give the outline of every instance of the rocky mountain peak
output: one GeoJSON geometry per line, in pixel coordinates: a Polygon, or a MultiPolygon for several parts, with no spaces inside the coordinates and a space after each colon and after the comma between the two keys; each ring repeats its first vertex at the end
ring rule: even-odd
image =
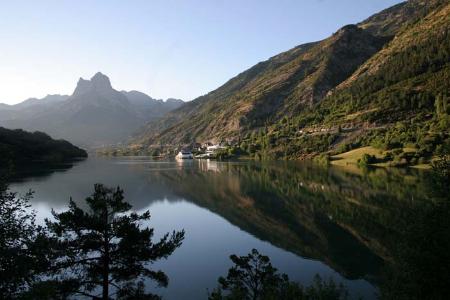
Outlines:
{"type": "Polygon", "coordinates": [[[92,80],[86,80],[82,78],[80,78],[78,82],[74,92],[73,95],[76,96],[83,94],[90,91],[101,91],[99,92],[112,90],[112,86],[109,78],[105,75],[100,72],[98,72],[90,79],[92,80]]]}
{"type": "Polygon", "coordinates": [[[91,78],[91,82],[94,88],[102,90],[107,89],[107,90],[112,89],[111,83],[109,78],[105,75],[100,72],[98,72],[91,78]]]}
{"type": "Polygon", "coordinates": [[[37,130],[45,132],[59,139],[61,138],[86,147],[95,147],[114,144],[125,141],[130,135],[147,122],[158,119],[168,112],[181,106],[184,102],[168,103],[154,99],[144,93],[136,91],[128,92],[115,90],[107,76],[99,72],[89,79],[80,78],[72,95],[49,95],[41,99],[32,98],[13,106],[4,105],[0,104],[0,126],[15,128],[22,128],[35,131],[37,130]]]}
{"type": "Polygon", "coordinates": [[[80,77],[78,81],[77,85],[74,91],[73,95],[79,95],[83,94],[89,90],[91,86],[91,82],[80,77]]]}

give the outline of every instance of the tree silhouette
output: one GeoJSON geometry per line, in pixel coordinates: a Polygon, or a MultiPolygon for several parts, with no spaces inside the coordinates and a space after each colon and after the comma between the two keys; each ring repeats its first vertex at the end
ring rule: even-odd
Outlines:
{"type": "Polygon", "coordinates": [[[155,299],[159,296],[144,292],[143,280],[148,278],[157,282],[159,286],[168,286],[168,278],[161,270],[155,271],[150,269],[149,265],[158,260],[167,258],[181,245],[184,238],[184,231],[167,233],[156,243],[151,242],[154,232],[153,228],[140,228],[141,222],[150,220],[149,210],[140,215],[130,211],[131,205],[124,201],[123,190],[107,188],[100,184],[95,184],[93,195],[85,199],[89,208],[84,212],[71,198],[68,211],[60,213],[53,212],[55,221],[46,220],[49,230],[55,238],[54,249],[59,256],[52,266],[52,276],[59,284],[61,292],[88,296],[94,299],[110,299],[114,297],[118,299],[155,299]]]}
{"type": "Polygon", "coordinates": [[[272,266],[268,257],[261,255],[255,248],[246,256],[241,256],[231,255],[230,258],[235,265],[229,269],[227,277],[220,277],[218,281],[221,287],[225,290],[229,290],[234,294],[242,296],[243,299],[258,299],[269,291],[274,289],[282,283],[288,280],[286,275],[280,275],[277,273],[277,269],[272,266]]]}
{"type": "Polygon", "coordinates": [[[347,292],[342,285],[338,286],[330,279],[329,281],[324,281],[316,274],[313,285],[305,288],[298,283],[290,281],[286,274],[279,274],[276,268],[272,266],[269,257],[260,254],[255,248],[248,255],[244,256],[231,255],[230,258],[235,265],[228,270],[227,278],[221,277],[218,279],[219,285],[209,296],[209,300],[221,300],[225,299],[234,300],[269,300],[282,299],[286,300],[311,299],[347,299],[347,292]]]}
{"type": "Polygon", "coordinates": [[[12,299],[17,297],[26,291],[31,284],[35,281],[40,273],[46,269],[48,265],[47,240],[43,228],[35,225],[35,215],[30,209],[29,199],[32,197],[32,192],[27,192],[24,196],[10,191],[4,179],[0,179],[0,299],[12,299]]]}

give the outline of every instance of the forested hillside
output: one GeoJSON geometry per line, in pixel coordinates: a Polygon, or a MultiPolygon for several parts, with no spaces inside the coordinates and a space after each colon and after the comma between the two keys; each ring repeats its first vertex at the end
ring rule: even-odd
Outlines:
{"type": "Polygon", "coordinates": [[[382,149],[403,148],[414,149],[415,154],[407,159],[424,160],[441,151],[448,144],[449,108],[448,104],[450,48],[449,30],[450,22],[450,6],[447,1],[437,0],[429,1],[411,0],[385,10],[356,25],[348,25],[339,30],[329,38],[319,42],[299,46],[259,64],[237,76],[218,89],[189,103],[170,113],[160,121],[151,123],[131,143],[131,148],[143,150],[159,147],[188,145],[197,142],[226,142],[238,148],[241,153],[257,157],[298,159],[324,153],[334,154],[369,145],[382,149]]]}
{"type": "Polygon", "coordinates": [[[376,37],[354,25],[350,25],[341,29],[328,39],[317,43],[302,45],[272,58],[255,66],[234,78],[218,89],[189,103],[170,113],[163,119],[150,123],[138,139],[142,143],[155,143],[170,144],[189,143],[195,140],[211,140],[216,141],[224,139],[230,140],[236,139],[240,133],[249,131],[281,119],[285,116],[294,116],[305,108],[313,105],[321,101],[328,91],[343,81],[349,76],[365,61],[382,47],[387,38],[376,37]]]}
{"type": "Polygon", "coordinates": [[[64,140],[55,140],[46,134],[41,132],[28,132],[21,130],[11,130],[0,127],[0,166],[3,168],[12,164],[17,165],[33,162],[47,162],[51,163],[56,162],[61,162],[77,158],[82,158],[87,157],[86,151],[75,146],[64,140]]]}
{"type": "Polygon", "coordinates": [[[283,155],[295,157],[310,153],[321,152],[337,148],[338,152],[369,145],[384,149],[406,147],[418,149],[423,154],[437,152],[448,146],[448,138],[450,119],[449,93],[450,89],[450,5],[446,5],[417,22],[406,27],[385,47],[365,63],[348,79],[331,92],[320,104],[301,113],[293,119],[285,120],[267,128],[263,135],[271,141],[275,141],[283,155]],[[289,139],[289,149],[282,146],[289,139]]]}

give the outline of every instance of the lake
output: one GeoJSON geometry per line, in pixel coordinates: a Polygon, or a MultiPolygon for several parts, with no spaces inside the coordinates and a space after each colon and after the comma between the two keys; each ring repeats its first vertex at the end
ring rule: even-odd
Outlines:
{"type": "Polygon", "coordinates": [[[204,160],[182,161],[156,161],[145,157],[101,158],[94,157],[67,166],[51,169],[35,167],[19,172],[10,189],[24,193],[31,188],[35,192],[32,201],[39,223],[51,216],[51,208],[59,212],[66,209],[70,197],[82,206],[84,198],[93,193],[93,183],[102,183],[109,186],[119,186],[125,190],[126,200],[139,212],[150,210],[152,217],[149,226],[154,227],[158,236],[170,231],[184,229],[186,236],[184,243],[168,260],[156,263],[153,267],[162,269],[169,277],[169,288],[158,288],[149,283],[147,287],[167,299],[206,299],[208,291],[217,286],[217,277],[226,274],[230,265],[229,254],[245,255],[253,248],[270,257],[273,265],[293,279],[308,286],[317,273],[323,278],[331,278],[347,287],[352,298],[375,299],[386,268],[396,260],[396,247],[402,239],[411,219],[417,220],[415,213],[431,205],[427,173],[411,170],[371,170],[324,168],[309,163],[289,162],[224,162],[204,160]]]}

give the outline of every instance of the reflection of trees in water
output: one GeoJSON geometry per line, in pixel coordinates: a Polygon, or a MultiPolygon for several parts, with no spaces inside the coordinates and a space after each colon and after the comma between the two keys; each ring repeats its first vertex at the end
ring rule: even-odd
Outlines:
{"type": "Polygon", "coordinates": [[[444,201],[423,206],[420,210],[409,211],[406,215],[405,225],[401,229],[401,237],[396,245],[393,249],[393,262],[387,270],[384,284],[382,287],[382,297],[388,299],[448,299],[448,287],[450,283],[449,275],[450,265],[450,202],[444,201]]]}
{"type": "MultiPolygon", "coordinates": [[[[313,165],[284,162],[262,164],[254,162],[238,163],[197,161],[179,167],[176,163],[162,163],[156,166],[143,164],[129,165],[118,172],[115,167],[99,168],[95,176],[106,177],[108,182],[123,182],[135,207],[139,209],[148,206],[151,202],[165,198],[171,201],[182,198],[191,201],[220,215],[249,233],[276,246],[305,257],[320,259],[348,278],[365,278],[382,286],[383,295],[398,299],[402,295],[434,295],[438,298],[447,280],[444,276],[450,265],[448,255],[450,230],[449,225],[450,209],[442,200],[448,198],[448,192],[440,192],[441,188],[429,174],[410,170],[390,170],[378,169],[353,173],[334,168],[324,169],[313,165]]],[[[67,172],[63,176],[74,180],[73,184],[78,190],[85,182],[75,182],[74,177],[67,172]]],[[[85,179],[91,186],[92,177],[85,179]]],[[[82,168],[91,168],[88,163],[82,168]]]]}
{"type": "Polygon", "coordinates": [[[9,182],[23,182],[31,178],[36,179],[44,179],[49,176],[55,173],[60,172],[64,172],[70,169],[74,166],[74,163],[69,162],[65,163],[57,163],[51,164],[37,163],[39,162],[34,163],[30,162],[25,165],[21,165],[9,171],[7,175],[9,182]]]}
{"type": "Polygon", "coordinates": [[[419,214],[427,207],[434,205],[430,198],[428,179],[428,174],[409,170],[391,170],[377,169],[371,172],[347,173],[335,168],[323,169],[307,164],[283,163],[264,164],[250,163],[245,164],[225,163],[218,163],[211,172],[203,165],[199,169],[192,168],[175,172],[162,172],[158,174],[171,183],[177,194],[217,213],[244,230],[275,245],[297,254],[322,260],[348,278],[366,278],[374,282],[382,283],[381,269],[385,266],[391,266],[397,259],[395,252],[397,245],[405,236],[405,230],[411,222],[410,215],[419,214]]]}

